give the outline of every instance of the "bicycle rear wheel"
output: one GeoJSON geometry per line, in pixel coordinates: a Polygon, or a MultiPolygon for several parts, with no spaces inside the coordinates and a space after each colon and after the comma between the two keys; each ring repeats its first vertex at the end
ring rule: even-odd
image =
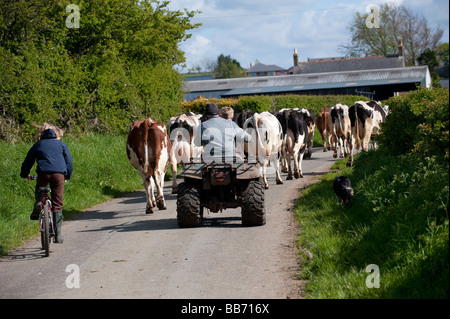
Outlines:
{"type": "Polygon", "coordinates": [[[42,247],[45,251],[45,256],[48,257],[49,255],[50,249],[49,251],[50,245],[50,217],[51,211],[50,206],[46,203],[43,209],[43,211],[41,217],[41,241],[42,247]]]}

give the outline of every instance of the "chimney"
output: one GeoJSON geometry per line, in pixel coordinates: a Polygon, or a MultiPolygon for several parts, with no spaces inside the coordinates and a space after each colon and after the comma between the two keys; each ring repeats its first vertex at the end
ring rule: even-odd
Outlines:
{"type": "Polygon", "coordinates": [[[298,53],[296,47],[294,50],[293,60],[294,58],[294,67],[297,66],[298,66],[298,53]]]}
{"type": "Polygon", "coordinates": [[[398,45],[398,53],[399,57],[403,57],[403,44],[402,40],[399,40],[398,45]]]}

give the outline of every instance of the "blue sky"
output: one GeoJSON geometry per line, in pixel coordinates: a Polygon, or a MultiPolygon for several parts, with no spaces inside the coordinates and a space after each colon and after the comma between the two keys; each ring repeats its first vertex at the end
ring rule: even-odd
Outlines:
{"type": "Polygon", "coordinates": [[[203,12],[197,15],[191,22],[203,24],[200,28],[192,31],[192,38],[182,43],[181,48],[185,53],[187,59],[186,63],[188,68],[197,65],[204,66],[207,61],[214,61],[220,53],[230,56],[240,62],[242,66],[246,68],[257,60],[265,64],[275,64],[285,68],[292,67],[294,47],[298,49],[300,62],[306,61],[308,57],[315,58],[343,56],[338,50],[339,45],[349,44],[350,34],[347,28],[356,12],[365,13],[368,4],[378,4],[386,2],[404,5],[413,12],[424,16],[432,28],[440,27],[445,31],[441,41],[449,42],[449,2],[445,0],[346,1],[274,0],[172,0],[168,7],[173,10],[185,8],[192,10],[199,10],[203,12]]]}

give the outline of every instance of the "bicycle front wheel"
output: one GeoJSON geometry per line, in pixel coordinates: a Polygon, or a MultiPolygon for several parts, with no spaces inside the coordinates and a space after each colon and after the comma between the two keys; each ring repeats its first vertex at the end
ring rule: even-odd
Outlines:
{"type": "Polygon", "coordinates": [[[51,211],[50,207],[46,202],[46,204],[43,209],[41,216],[41,241],[42,247],[45,251],[45,256],[48,257],[49,255],[50,249],[49,251],[50,245],[50,217],[51,211]]]}

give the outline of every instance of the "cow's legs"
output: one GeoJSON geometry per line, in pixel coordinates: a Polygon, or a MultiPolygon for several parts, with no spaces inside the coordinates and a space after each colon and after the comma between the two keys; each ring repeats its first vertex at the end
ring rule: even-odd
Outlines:
{"type": "Polygon", "coordinates": [[[163,210],[167,209],[164,198],[163,191],[164,181],[164,177],[165,173],[163,171],[162,173],[157,171],[156,170],[154,174],[157,197],[156,204],[159,209],[159,210],[163,210]]]}
{"type": "Polygon", "coordinates": [[[343,158],[344,158],[345,146],[345,142],[344,138],[340,137],[339,136],[339,140],[340,156],[338,157],[343,158]]]}
{"type": "Polygon", "coordinates": [[[307,148],[304,155],[306,155],[307,158],[311,158],[312,154],[313,139],[314,135],[314,128],[310,133],[308,129],[307,147],[307,148]]]}
{"type": "Polygon", "coordinates": [[[291,154],[287,153],[286,160],[287,158],[287,174],[288,172],[287,180],[292,180],[293,178],[291,163],[291,154]]]}
{"type": "Polygon", "coordinates": [[[302,162],[305,152],[306,154],[307,149],[307,145],[305,144],[302,145],[304,146],[300,148],[300,144],[301,146],[300,142],[297,147],[294,150],[294,177],[298,179],[303,177],[302,170],[302,162]]]}
{"type": "Polygon", "coordinates": [[[364,151],[368,151],[368,147],[372,133],[372,127],[368,125],[367,126],[365,132],[365,134],[363,140],[363,144],[362,148],[364,151]]]}
{"type": "Polygon", "coordinates": [[[176,161],[171,163],[172,175],[172,194],[177,194],[178,190],[177,181],[177,165],[176,161]]]}
{"type": "Polygon", "coordinates": [[[332,137],[333,135],[333,141],[334,147],[333,154],[333,158],[337,158],[337,154],[339,142],[339,137],[338,139],[337,135],[333,134],[332,137]]]}
{"type": "Polygon", "coordinates": [[[323,146],[323,152],[327,152],[327,145],[326,132],[324,131],[322,132],[320,132],[321,138],[322,138],[323,146]]]}
{"type": "Polygon", "coordinates": [[[293,178],[291,163],[291,157],[293,157],[294,159],[294,172],[295,170],[295,144],[294,145],[295,138],[291,130],[289,128],[287,131],[286,142],[286,146],[285,153],[288,171],[287,181],[288,180],[292,180],[293,178]]]}
{"type": "Polygon", "coordinates": [[[263,166],[263,178],[265,189],[268,189],[269,187],[267,180],[267,168],[268,162],[269,161],[265,160],[263,166]]]}
{"type": "Polygon", "coordinates": [[[170,153],[169,156],[170,163],[172,171],[172,194],[177,194],[178,190],[177,181],[177,166],[178,162],[181,162],[181,159],[178,158],[177,153],[181,146],[178,140],[179,139],[181,135],[179,135],[174,143],[170,153]]]}
{"type": "Polygon", "coordinates": [[[294,168],[294,177],[297,179],[301,177],[302,177],[300,163],[300,158],[303,158],[304,153],[306,152],[307,146],[304,144],[302,148],[300,148],[301,144],[300,142],[295,145],[295,146],[293,154],[294,168]]]}
{"type": "Polygon", "coordinates": [[[298,160],[299,156],[299,152],[297,151],[293,153],[294,170],[294,176],[297,180],[300,176],[299,175],[299,164],[298,160]]]}
{"type": "Polygon", "coordinates": [[[282,146],[281,151],[281,155],[279,160],[281,167],[281,172],[286,173],[288,172],[287,157],[287,155],[286,144],[284,140],[282,146]]]}
{"type": "Polygon", "coordinates": [[[272,155],[272,160],[269,162],[273,163],[274,169],[275,169],[276,179],[276,183],[279,184],[283,184],[283,182],[280,173],[280,159],[279,159],[277,154],[276,153],[272,155]]]}
{"type": "Polygon", "coordinates": [[[295,178],[303,178],[302,167],[302,162],[304,155],[305,151],[300,151],[298,154],[298,177],[295,178]]]}
{"type": "Polygon", "coordinates": [[[347,137],[343,137],[344,154],[344,157],[347,157],[349,154],[349,148],[348,139],[347,137]]]}
{"type": "Polygon", "coordinates": [[[350,136],[349,134],[348,141],[350,149],[349,154],[349,159],[347,163],[347,167],[348,167],[352,166],[353,162],[353,156],[354,150],[353,152],[355,145],[355,141],[354,134],[351,134],[350,136]]]}
{"type": "Polygon", "coordinates": [[[144,178],[144,186],[146,194],[146,214],[152,214],[153,212],[153,207],[156,206],[156,203],[153,191],[154,189],[154,182],[152,177],[148,177],[144,178]]]}

